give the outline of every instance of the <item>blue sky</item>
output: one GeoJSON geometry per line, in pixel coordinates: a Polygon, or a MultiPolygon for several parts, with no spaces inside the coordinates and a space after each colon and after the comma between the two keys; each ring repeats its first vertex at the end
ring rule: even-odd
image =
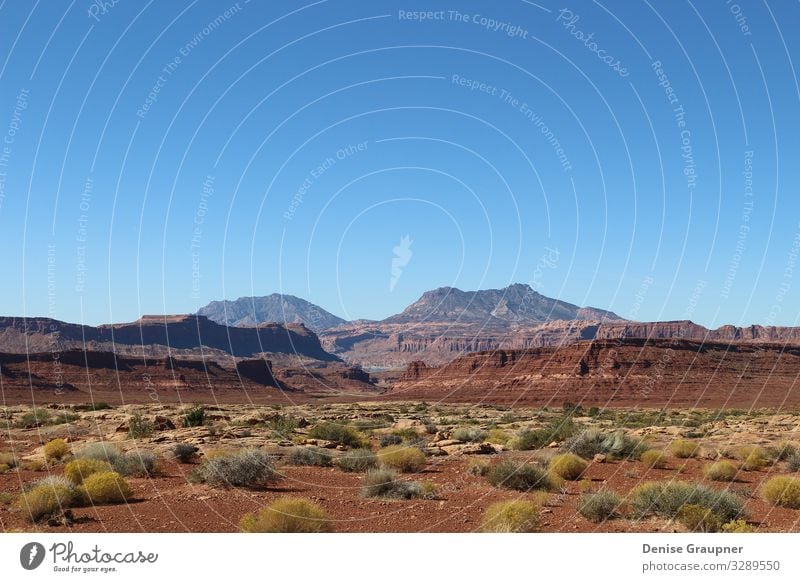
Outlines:
{"type": "Polygon", "coordinates": [[[800,306],[800,202],[798,198],[800,99],[796,70],[800,52],[791,24],[800,22],[798,3],[670,2],[343,2],[106,2],[6,2],[0,4],[0,232],[4,271],[0,313],[96,323],[133,320],[145,313],[185,313],[217,299],[282,292],[302,296],[345,318],[384,318],[401,310],[426,290],[447,285],[469,290],[527,283],[547,296],[612,310],[633,320],[690,319],[709,326],[761,324],[797,325],[800,306]]]}

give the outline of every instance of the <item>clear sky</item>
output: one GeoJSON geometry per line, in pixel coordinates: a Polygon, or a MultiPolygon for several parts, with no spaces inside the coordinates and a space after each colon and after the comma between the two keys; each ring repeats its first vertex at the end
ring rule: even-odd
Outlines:
{"type": "Polygon", "coordinates": [[[91,323],[133,320],[142,314],[191,312],[212,300],[281,292],[301,296],[344,318],[382,318],[401,310],[426,290],[446,285],[473,290],[526,282],[543,294],[641,320],[690,319],[711,327],[726,323],[797,325],[800,306],[800,92],[798,85],[800,3],[724,1],[542,2],[226,1],[5,1],[0,4],[0,241],[3,250],[0,313],[91,323]]]}

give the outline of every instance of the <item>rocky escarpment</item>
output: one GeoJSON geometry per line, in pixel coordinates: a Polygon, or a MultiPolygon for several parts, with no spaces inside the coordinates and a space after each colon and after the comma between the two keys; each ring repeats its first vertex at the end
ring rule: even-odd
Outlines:
{"type": "Polygon", "coordinates": [[[460,325],[431,324],[410,326],[368,323],[360,326],[340,327],[323,333],[320,338],[325,348],[352,363],[375,368],[402,368],[411,361],[421,360],[430,365],[441,365],[470,352],[497,350],[511,350],[570,345],[575,342],[594,339],[616,340],[639,339],[658,339],[740,343],[769,342],[800,346],[800,328],[751,326],[745,328],[726,326],[711,330],[689,321],[656,322],[574,321],[555,321],[528,327],[518,327],[504,330],[486,329],[464,324],[460,325]]]}
{"type": "Polygon", "coordinates": [[[254,327],[229,327],[215,323],[204,316],[181,315],[177,316],[146,316],[133,323],[92,326],[72,324],[46,318],[0,318],[0,351],[11,353],[30,353],[76,349],[97,352],[111,352],[128,355],[145,355],[151,357],[166,357],[173,354],[193,355],[214,358],[224,355],[239,357],[251,357],[265,353],[285,354],[325,361],[339,361],[337,357],[330,354],[323,349],[317,336],[303,325],[270,323],[254,327]]]}
{"type": "Polygon", "coordinates": [[[296,367],[274,366],[272,361],[264,359],[231,359],[221,362],[205,359],[133,357],[107,352],[68,350],[61,352],[18,354],[0,353],[0,383],[5,404],[24,403],[105,402],[114,403],[137,402],[289,402],[312,398],[352,394],[371,395],[377,391],[368,375],[359,369],[353,369],[340,362],[317,362],[296,367]]]}
{"type": "Polygon", "coordinates": [[[561,348],[548,347],[525,350],[499,350],[466,355],[440,367],[430,367],[421,362],[411,364],[401,379],[394,383],[391,393],[393,398],[475,402],[485,401],[559,405],[565,401],[602,406],[747,406],[800,406],[800,392],[795,387],[800,369],[800,347],[761,343],[731,343],[701,342],[683,339],[584,340],[561,348]]]}

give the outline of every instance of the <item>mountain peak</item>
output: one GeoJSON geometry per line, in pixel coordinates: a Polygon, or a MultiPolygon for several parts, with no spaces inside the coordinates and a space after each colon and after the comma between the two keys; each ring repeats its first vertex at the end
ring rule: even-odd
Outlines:
{"type": "Polygon", "coordinates": [[[197,315],[203,315],[220,324],[238,327],[254,327],[266,323],[274,322],[284,324],[302,324],[309,329],[318,332],[345,323],[345,320],[334,315],[318,306],[298,297],[286,294],[273,293],[269,295],[260,297],[241,297],[235,300],[214,301],[199,310],[197,315]]]}
{"type": "Polygon", "coordinates": [[[423,293],[419,300],[410,305],[401,313],[386,319],[384,323],[439,323],[480,323],[486,325],[535,324],[555,320],[623,320],[618,316],[611,312],[590,307],[582,308],[572,304],[543,296],[525,283],[515,283],[501,289],[493,289],[474,291],[464,291],[451,287],[442,287],[423,293]]]}

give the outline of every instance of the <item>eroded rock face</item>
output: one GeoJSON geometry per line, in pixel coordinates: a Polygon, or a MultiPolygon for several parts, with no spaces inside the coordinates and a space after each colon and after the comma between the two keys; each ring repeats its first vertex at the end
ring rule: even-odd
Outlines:
{"type": "Polygon", "coordinates": [[[800,328],[752,326],[744,328],[725,326],[712,330],[688,321],[642,323],[621,321],[573,320],[569,321],[555,321],[534,325],[509,327],[502,329],[486,325],[423,323],[410,326],[406,324],[367,323],[334,328],[323,333],[320,337],[324,347],[351,362],[366,367],[389,368],[401,368],[415,361],[421,361],[428,365],[442,365],[468,353],[498,350],[511,351],[565,345],[592,339],[605,340],[651,339],[749,343],[773,342],[800,346],[800,328]]]}
{"type": "Polygon", "coordinates": [[[316,334],[302,325],[294,324],[283,325],[275,323],[261,325],[257,327],[225,327],[202,316],[190,315],[171,316],[146,316],[135,322],[100,326],[85,326],[44,318],[0,318],[0,352],[15,353],[66,351],[75,350],[166,358],[174,354],[203,356],[213,358],[226,354],[238,357],[252,357],[262,353],[276,353],[294,355],[325,361],[338,361],[337,357],[330,354],[323,349],[316,334]]]}
{"type": "Polygon", "coordinates": [[[701,342],[681,339],[665,340],[626,339],[579,342],[559,348],[548,347],[525,350],[501,350],[465,355],[439,368],[414,363],[392,387],[392,393],[407,399],[542,403],[576,402],[584,405],[685,406],[697,407],[736,406],[795,406],[800,404],[800,392],[793,389],[800,366],[800,346],[741,342],[727,343],[701,342]]]}

